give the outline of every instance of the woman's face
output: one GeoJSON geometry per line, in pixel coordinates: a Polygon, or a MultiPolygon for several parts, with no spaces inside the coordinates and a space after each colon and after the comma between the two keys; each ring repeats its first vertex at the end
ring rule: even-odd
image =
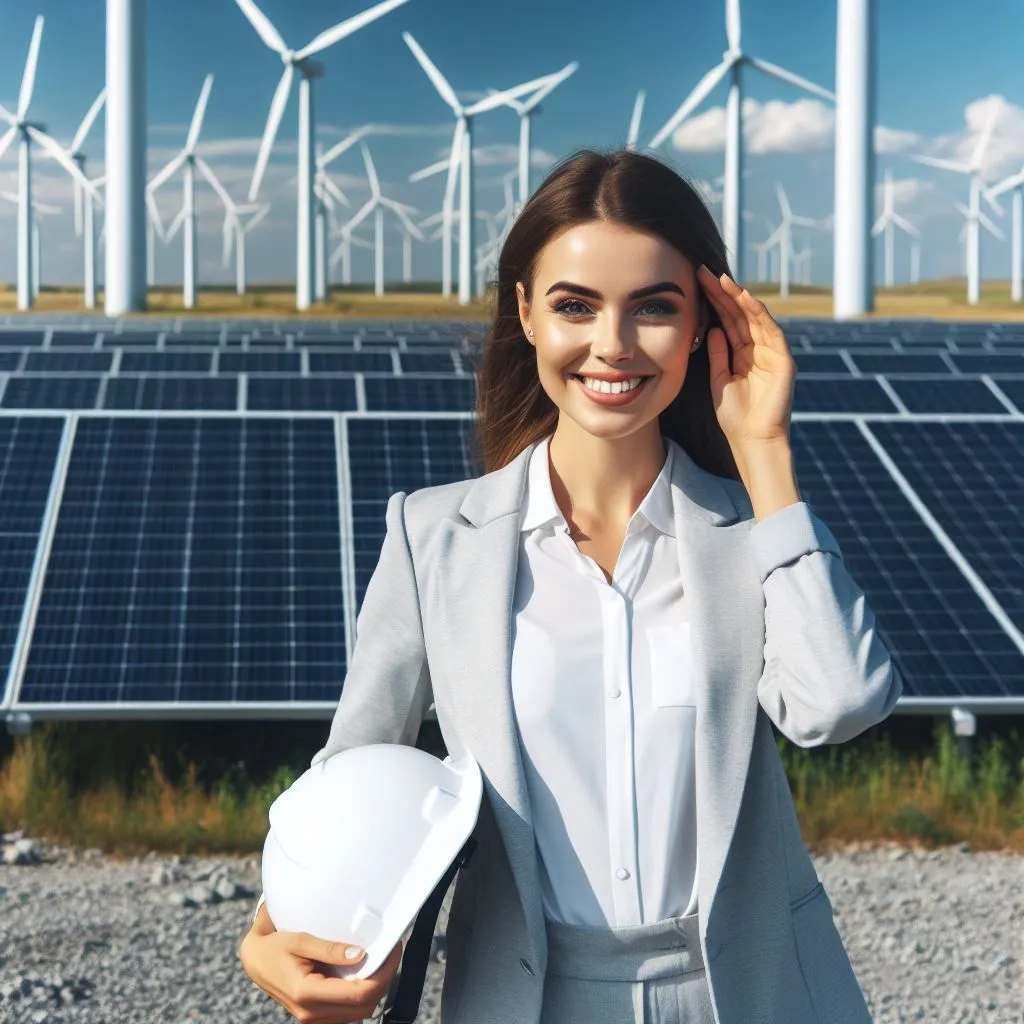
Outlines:
{"type": "Polygon", "coordinates": [[[520,318],[528,340],[535,346],[540,384],[561,412],[593,436],[611,439],[627,436],[657,418],[676,396],[684,380],[694,337],[703,334],[705,313],[693,264],[662,238],[615,222],[599,220],[573,226],[550,239],[538,260],[529,304],[522,281],[517,284],[520,318]]]}

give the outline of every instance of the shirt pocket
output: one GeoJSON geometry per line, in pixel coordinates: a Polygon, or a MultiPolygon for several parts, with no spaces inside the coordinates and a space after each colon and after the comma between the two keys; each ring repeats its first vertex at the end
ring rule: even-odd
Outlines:
{"type": "Polygon", "coordinates": [[[686,622],[650,627],[646,630],[650,665],[652,702],[655,707],[680,706],[696,706],[696,684],[691,632],[691,624],[686,622]]]}

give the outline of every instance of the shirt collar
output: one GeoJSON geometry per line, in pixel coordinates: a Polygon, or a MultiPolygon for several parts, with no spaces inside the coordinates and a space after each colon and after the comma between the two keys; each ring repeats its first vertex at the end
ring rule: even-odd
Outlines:
{"type": "MultiPolygon", "coordinates": [[[[526,499],[520,521],[520,531],[528,531],[555,521],[568,530],[568,525],[555,499],[551,485],[548,458],[550,434],[536,445],[530,457],[527,476],[526,499]]],[[[661,471],[637,510],[639,514],[663,534],[674,537],[674,513],[670,485],[673,470],[674,452],[672,443],[666,439],[667,455],[661,471]]]]}

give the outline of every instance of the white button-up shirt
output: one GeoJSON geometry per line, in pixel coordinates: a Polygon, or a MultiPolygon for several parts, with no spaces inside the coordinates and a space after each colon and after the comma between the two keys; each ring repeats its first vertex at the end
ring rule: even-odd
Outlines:
{"type": "Polygon", "coordinates": [[[512,694],[540,861],[543,908],[548,920],[584,927],[634,926],[697,912],[697,856],[694,763],[695,698],[688,617],[678,565],[670,488],[673,454],[671,442],[661,472],[629,522],[610,584],[599,566],[576,547],[552,492],[546,438],[534,448],[528,470],[527,493],[520,519],[520,543],[513,611],[512,694]]]}

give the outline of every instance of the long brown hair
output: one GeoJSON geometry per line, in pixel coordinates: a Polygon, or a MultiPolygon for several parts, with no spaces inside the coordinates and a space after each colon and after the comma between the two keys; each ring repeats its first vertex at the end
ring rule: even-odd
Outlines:
{"type": "MultiPolygon", "coordinates": [[[[614,221],[661,237],[697,267],[703,262],[716,276],[729,271],[724,242],[699,192],[672,168],[650,156],[627,150],[607,151],[580,150],[558,165],[530,198],[509,231],[499,256],[493,321],[485,339],[477,379],[475,458],[485,473],[503,467],[533,442],[553,432],[559,411],[540,384],[535,351],[524,335],[519,315],[515,283],[523,280],[528,300],[539,255],[550,239],[564,228],[596,220],[614,221]]],[[[684,383],[659,420],[662,435],[674,439],[701,468],[718,476],[740,479],[729,445],[716,419],[710,387],[710,367],[706,343],[691,353],[684,383]]],[[[708,328],[721,325],[713,307],[704,298],[708,328]]]]}

